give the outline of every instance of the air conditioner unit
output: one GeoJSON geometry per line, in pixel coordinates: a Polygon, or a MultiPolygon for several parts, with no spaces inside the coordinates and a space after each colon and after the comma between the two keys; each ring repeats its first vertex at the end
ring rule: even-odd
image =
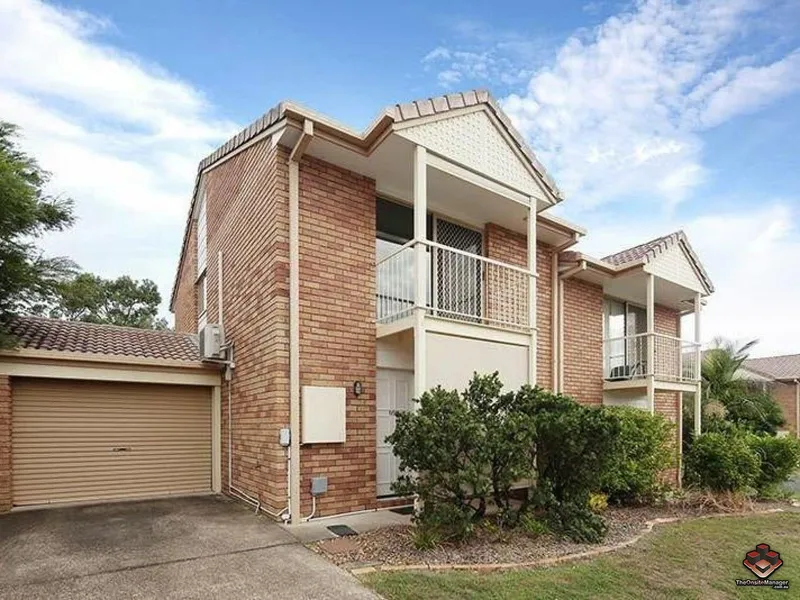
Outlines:
{"type": "Polygon", "coordinates": [[[200,356],[205,360],[221,359],[225,357],[222,348],[224,341],[222,326],[217,324],[207,324],[201,330],[199,336],[200,356]]]}

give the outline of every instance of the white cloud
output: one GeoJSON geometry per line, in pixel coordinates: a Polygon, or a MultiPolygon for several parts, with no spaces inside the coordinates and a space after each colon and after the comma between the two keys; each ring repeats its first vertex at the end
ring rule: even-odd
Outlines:
{"type": "Polygon", "coordinates": [[[426,54],[421,61],[426,71],[435,71],[438,83],[441,87],[450,88],[465,80],[470,80],[482,85],[491,84],[496,82],[506,85],[519,85],[525,83],[532,75],[545,47],[546,41],[542,39],[530,39],[513,32],[496,30],[481,23],[467,20],[456,20],[450,26],[457,38],[458,47],[438,46],[426,54]]]}
{"type": "MultiPolygon", "coordinates": [[[[793,257],[800,256],[800,205],[797,198],[738,197],[712,202],[715,180],[726,176],[704,167],[704,134],[710,129],[763,108],[778,99],[800,90],[800,52],[797,33],[787,26],[798,15],[789,2],[761,0],[639,0],[594,28],[575,31],[543,65],[514,59],[517,67],[533,69],[523,90],[501,99],[501,103],[568,196],[563,211],[589,229],[584,250],[600,257],[678,229],[685,229],[717,287],[704,317],[704,339],[720,335],[737,339],[760,338],[759,354],[798,352],[800,281],[793,257]],[[692,202],[701,183],[705,185],[702,201],[692,202]]],[[[480,43],[467,47],[474,55],[513,58],[500,52],[493,40],[476,38],[480,43]]],[[[449,69],[464,45],[452,41],[436,64],[449,69]]],[[[459,66],[463,86],[481,79],[459,66]]],[[[503,80],[490,72],[491,83],[501,87],[503,80]]],[[[592,2],[585,9],[596,15],[599,4],[592,2]]],[[[480,33],[482,29],[473,23],[469,30],[480,33]]]]}
{"type": "Polygon", "coordinates": [[[200,91],[164,70],[99,41],[99,34],[113,34],[113,24],[95,16],[48,5],[36,0],[0,0],[0,117],[22,127],[22,146],[38,158],[43,167],[52,172],[51,190],[74,198],[79,222],[71,231],[45,239],[47,250],[70,256],[85,269],[109,276],[127,275],[155,279],[166,302],[170,294],[189,197],[198,161],[235,130],[236,124],[218,117],[200,91]]]}
{"type": "Polygon", "coordinates": [[[761,18],[765,7],[757,0],[691,0],[687,3],[668,0],[641,0],[630,11],[611,17],[596,28],[574,34],[560,48],[553,63],[535,72],[524,93],[511,94],[501,102],[515,123],[530,140],[543,162],[552,170],[573,204],[587,208],[629,197],[673,205],[683,200],[704,178],[701,131],[762,107],[800,88],[800,50],[777,58],[753,56],[740,49],[751,28],[750,21],[761,18]]]}

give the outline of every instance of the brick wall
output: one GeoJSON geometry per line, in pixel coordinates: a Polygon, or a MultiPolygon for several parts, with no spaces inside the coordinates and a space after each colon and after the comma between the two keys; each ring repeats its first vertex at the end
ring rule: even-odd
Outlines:
{"type": "Polygon", "coordinates": [[[564,280],[563,316],[564,324],[564,393],[585,404],[601,404],[603,396],[603,343],[603,292],[602,287],[574,278],[564,280]]]}
{"type": "MultiPolygon", "coordinates": [[[[678,427],[680,417],[680,393],[668,391],[656,391],[654,402],[656,412],[664,415],[674,426],[674,440],[676,467],[680,448],[679,431],[678,427]]],[[[675,337],[680,337],[680,316],[678,312],[663,306],[655,305],[655,332],[675,337]]],[[[656,360],[657,370],[669,369],[665,372],[677,372],[680,359],[680,346],[667,344],[656,345],[656,360]]],[[[673,467],[664,473],[664,481],[672,485],[677,485],[678,469],[673,467]]]]}
{"type": "Polygon", "coordinates": [[[317,500],[317,515],[324,515],[374,508],[376,504],[376,409],[375,266],[375,181],[307,156],[300,164],[300,343],[301,385],[346,387],[346,443],[304,445],[301,452],[301,504],[303,515],[310,512],[310,477],[317,475],[328,475],[328,492],[317,500]],[[363,382],[363,393],[357,398],[352,394],[353,381],[363,382]]]}
{"type": "Polygon", "coordinates": [[[175,316],[175,330],[179,332],[197,333],[197,307],[196,288],[195,284],[197,275],[196,270],[197,251],[196,244],[196,227],[193,220],[190,225],[190,230],[185,254],[182,263],[179,267],[178,283],[176,288],[173,309],[175,316]]]}
{"type": "Polygon", "coordinates": [[[12,409],[11,382],[8,376],[0,375],[0,513],[11,509],[12,503],[11,442],[12,426],[11,422],[12,416],[12,409]]]}
{"type": "Polygon", "coordinates": [[[796,418],[796,384],[776,383],[771,386],[773,397],[777,402],[782,410],[786,424],[780,429],[787,429],[791,431],[793,435],[797,432],[796,418]]]}
{"type": "MultiPolygon", "coordinates": [[[[206,194],[207,228],[207,305],[208,323],[218,322],[217,277],[218,251],[223,251],[223,319],[227,340],[234,343],[236,368],[231,384],[233,428],[233,481],[236,486],[259,498],[266,508],[276,512],[287,505],[287,467],[285,451],[278,443],[279,429],[289,425],[288,327],[288,152],[281,147],[272,148],[267,140],[256,144],[236,155],[204,175],[203,183],[206,194]]],[[[222,463],[223,487],[228,488],[228,387],[223,384],[222,411],[222,463]]]]}
{"type": "Polygon", "coordinates": [[[674,426],[674,435],[672,441],[674,452],[675,467],[666,470],[663,474],[663,480],[671,485],[677,485],[678,481],[678,471],[677,467],[681,444],[679,438],[680,400],[680,394],[676,392],[666,391],[657,391],[655,394],[655,411],[665,416],[674,426]]]}
{"type": "MultiPolygon", "coordinates": [[[[549,246],[540,242],[537,245],[537,270],[539,277],[537,283],[537,325],[538,329],[537,348],[537,383],[544,388],[552,389],[552,268],[551,260],[553,249],[549,246]]],[[[485,251],[487,257],[518,266],[527,266],[527,236],[511,231],[493,223],[488,223],[485,229],[485,251]]],[[[487,292],[487,304],[490,311],[498,300],[491,284],[487,292]]],[[[505,296],[501,296],[500,303],[509,300],[505,296]]],[[[527,307],[527,296],[522,301],[527,307]]],[[[498,290],[499,294],[507,294],[502,290],[498,290]]]]}

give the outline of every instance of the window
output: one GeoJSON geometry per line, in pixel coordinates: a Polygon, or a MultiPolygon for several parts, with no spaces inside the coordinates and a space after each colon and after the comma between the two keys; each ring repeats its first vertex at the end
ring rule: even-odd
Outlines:
{"type": "Polygon", "coordinates": [[[604,314],[603,323],[605,344],[604,349],[607,376],[611,379],[626,379],[644,374],[646,358],[646,338],[640,335],[646,332],[647,322],[645,309],[622,301],[606,298],[604,302],[604,314]]]}
{"type": "Polygon", "coordinates": [[[203,274],[206,268],[207,242],[206,207],[206,195],[204,191],[200,194],[200,202],[197,211],[196,227],[197,247],[197,277],[203,274]]]}

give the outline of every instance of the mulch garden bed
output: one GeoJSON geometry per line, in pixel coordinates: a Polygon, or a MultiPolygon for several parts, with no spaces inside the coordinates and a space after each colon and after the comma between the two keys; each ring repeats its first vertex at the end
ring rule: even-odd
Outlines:
{"type": "MultiPolygon", "coordinates": [[[[655,507],[609,508],[603,515],[609,526],[608,534],[601,544],[576,543],[550,534],[534,537],[519,530],[508,530],[500,532],[493,528],[477,527],[473,538],[461,544],[443,544],[431,550],[419,550],[414,547],[411,526],[390,526],[351,537],[322,541],[311,545],[311,549],[326,556],[334,563],[348,569],[370,566],[391,565],[494,564],[528,562],[580,553],[597,548],[601,545],[611,546],[630,540],[645,530],[647,521],[662,518],[690,518],[713,514],[719,511],[711,507],[689,507],[676,504],[655,507]]],[[[785,503],[759,502],[753,508],[758,511],[788,507],[785,503]]]]}

